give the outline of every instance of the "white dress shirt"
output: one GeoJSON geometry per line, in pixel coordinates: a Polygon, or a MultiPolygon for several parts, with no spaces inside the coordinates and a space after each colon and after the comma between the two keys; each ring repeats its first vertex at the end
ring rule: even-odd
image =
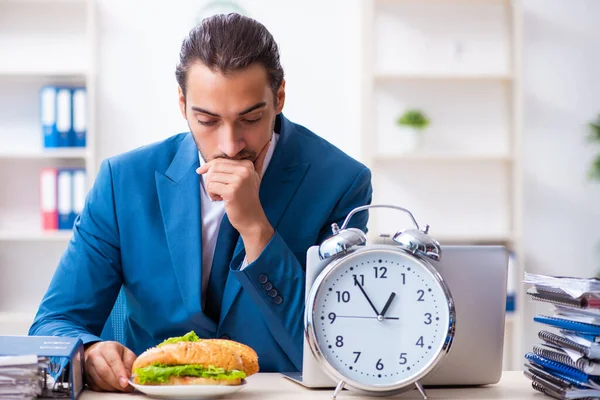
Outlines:
{"type": "MultiPolygon", "coordinates": [[[[203,174],[200,179],[201,213],[202,239],[202,302],[204,303],[214,255],[217,240],[220,228],[220,224],[225,212],[224,201],[213,201],[208,194],[205,187],[204,178],[203,174]]],[[[273,133],[270,146],[266,154],[261,174],[263,176],[269,164],[280,134],[273,133]]],[[[200,152],[198,151],[200,166],[206,163],[200,152]]],[[[245,261],[241,268],[243,269],[247,265],[245,261]]]]}

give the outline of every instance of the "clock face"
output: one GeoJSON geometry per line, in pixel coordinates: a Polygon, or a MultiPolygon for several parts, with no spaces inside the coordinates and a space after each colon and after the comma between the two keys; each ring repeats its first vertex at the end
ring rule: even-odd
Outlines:
{"type": "Polygon", "coordinates": [[[324,279],[309,302],[311,308],[315,338],[321,353],[332,367],[345,378],[365,386],[397,386],[410,383],[427,371],[449,344],[447,340],[451,327],[450,305],[442,285],[433,273],[420,261],[401,251],[382,249],[370,249],[363,251],[358,251],[337,262],[324,279]]]}

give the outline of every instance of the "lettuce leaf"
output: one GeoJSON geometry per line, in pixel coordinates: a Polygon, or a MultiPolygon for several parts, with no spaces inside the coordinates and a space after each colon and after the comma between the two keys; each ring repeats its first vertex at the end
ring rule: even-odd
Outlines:
{"type": "Polygon", "coordinates": [[[201,340],[194,331],[189,332],[183,336],[177,337],[172,337],[167,339],[160,343],[157,347],[160,347],[164,345],[169,344],[181,342],[197,342],[201,340]]]}
{"type": "Polygon", "coordinates": [[[193,364],[172,366],[157,364],[154,365],[136,369],[135,373],[141,384],[164,383],[168,381],[169,377],[174,376],[186,376],[207,378],[219,380],[224,379],[244,379],[247,375],[242,371],[236,370],[226,371],[222,368],[218,368],[211,365],[205,368],[201,365],[197,365],[193,364]]]}

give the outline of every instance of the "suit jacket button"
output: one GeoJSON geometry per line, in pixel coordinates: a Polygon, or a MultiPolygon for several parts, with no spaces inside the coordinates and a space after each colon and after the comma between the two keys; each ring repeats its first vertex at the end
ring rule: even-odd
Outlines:
{"type": "Polygon", "coordinates": [[[269,296],[274,298],[275,297],[279,294],[278,293],[276,289],[273,289],[268,292],[268,294],[269,296]]]}
{"type": "Polygon", "coordinates": [[[270,282],[268,282],[263,285],[263,289],[267,291],[271,290],[273,287],[272,283],[270,282]]]}
{"type": "Polygon", "coordinates": [[[281,296],[277,296],[273,299],[273,303],[277,305],[279,305],[283,302],[283,298],[281,296]]]}
{"type": "Polygon", "coordinates": [[[268,280],[268,278],[266,274],[261,274],[260,276],[259,274],[258,280],[261,284],[265,284],[268,280]]]}

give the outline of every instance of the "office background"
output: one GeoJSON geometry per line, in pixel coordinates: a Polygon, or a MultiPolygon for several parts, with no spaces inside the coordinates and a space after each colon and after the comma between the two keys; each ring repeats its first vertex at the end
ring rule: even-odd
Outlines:
{"type": "MultiPolygon", "coordinates": [[[[431,234],[448,243],[503,243],[516,250],[518,266],[513,272],[511,285],[517,292],[516,310],[507,316],[505,369],[519,369],[522,363],[521,355],[534,344],[537,330],[530,319],[541,308],[525,299],[519,275],[524,271],[561,275],[594,276],[600,269],[600,184],[588,180],[588,170],[599,148],[587,142],[587,124],[600,113],[600,32],[597,28],[600,2],[589,0],[315,0],[293,1],[257,0],[215,2],[196,0],[149,1],[133,0],[0,0],[0,251],[0,334],[25,332],[70,235],[68,231],[44,231],[42,227],[40,169],[87,169],[87,185],[91,185],[100,160],[188,129],[179,112],[174,71],[182,38],[201,17],[212,10],[239,8],[266,25],[279,43],[287,81],[286,117],[303,124],[373,169],[376,201],[406,206],[414,211],[418,220],[431,223],[431,234]],[[40,124],[39,91],[44,84],[87,87],[87,145],[81,148],[44,149],[40,124]],[[408,130],[395,124],[396,118],[410,107],[422,110],[431,120],[418,151],[406,151],[408,130]]],[[[394,230],[396,221],[389,215],[372,217],[378,232],[394,230]]],[[[397,219],[399,229],[408,221],[397,219]]]]}

